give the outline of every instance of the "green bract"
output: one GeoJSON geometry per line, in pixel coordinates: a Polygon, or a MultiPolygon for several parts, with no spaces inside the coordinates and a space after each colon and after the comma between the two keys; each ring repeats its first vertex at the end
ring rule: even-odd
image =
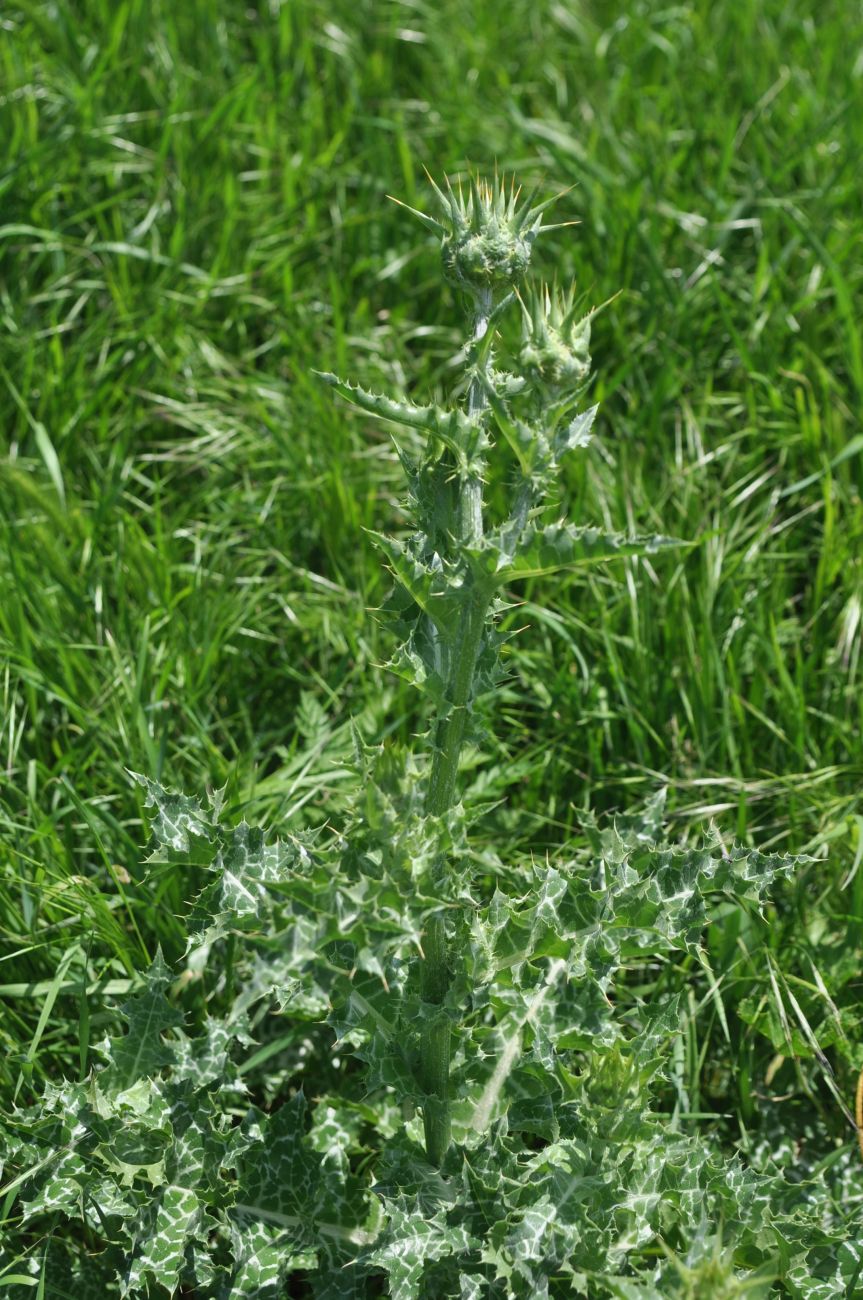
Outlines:
{"type": "Polygon", "coordinates": [[[518,356],[520,369],[541,391],[546,389],[558,396],[561,391],[578,391],[588,378],[591,361],[589,349],[591,329],[590,315],[580,318],[573,290],[562,295],[556,287],[550,291],[546,288],[531,297],[524,311],[522,343],[518,356]]]}
{"type": "Polygon", "coordinates": [[[669,550],[665,536],[625,536],[557,517],[561,461],[587,448],[597,408],[576,409],[587,378],[589,330],[569,294],[530,297],[518,366],[492,365],[497,324],[516,299],[507,289],[526,269],[544,205],[519,208],[515,191],[473,182],[467,199],[437,190],[445,219],[421,218],[440,235],[446,271],[471,297],[464,403],[417,404],[321,376],[348,403],[398,428],[413,530],[404,536],[371,535],[396,584],[382,614],[398,640],[391,667],[418,688],[425,729],[411,748],[354,739],[350,806],[315,834],[269,833],[225,817],[218,796],[207,805],[138,776],[152,831],[145,867],[156,882],[164,863],[184,864],[192,884],[185,914],[187,952],[174,970],[158,955],[119,1009],[86,1078],[53,1084],[42,1098],[8,1116],[1,1141],[6,1167],[6,1294],[80,1297],[184,1295],[209,1300],[352,1300],[569,1300],[659,1300],[781,1295],[821,1300],[852,1293],[862,1273],[847,1153],[790,1179],[767,1157],[750,1165],[704,1138],[668,1090],[685,1003],[680,993],[639,1000],[639,972],[675,962],[694,973],[707,966],[702,939],[716,903],[756,912],[772,882],[793,872],[795,859],[719,842],[680,847],[662,838],[663,796],[603,829],[587,816],[580,841],[554,860],[508,861],[472,841],[472,825],[487,809],[459,776],[464,748],[477,739],[502,672],[499,616],[510,585],[521,579],[669,550]],[[510,496],[494,518],[483,493],[493,455],[510,459],[510,496]]]}
{"type": "Polygon", "coordinates": [[[439,203],[443,220],[439,220],[410,208],[424,222],[441,235],[441,256],[445,276],[450,283],[476,296],[519,283],[528,268],[535,239],[544,231],[559,228],[542,224],[542,214],[553,200],[534,205],[529,202],[520,202],[520,192],[513,182],[508,189],[497,177],[492,183],[472,177],[469,181],[466,196],[460,183],[454,190],[447,178],[445,193],[428,177],[439,203]]]}

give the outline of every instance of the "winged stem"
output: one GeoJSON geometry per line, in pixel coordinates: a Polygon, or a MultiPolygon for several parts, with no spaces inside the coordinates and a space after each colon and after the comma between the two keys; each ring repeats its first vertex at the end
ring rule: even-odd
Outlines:
{"type": "MultiPolygon", "coordinates": [[[[462,541],[469,543],[480,540],[483,533],[482,502],[482,480],[478,474],[474,474],[462,484],[460,506],[462,541]]],[[[492,309],[492,290],[483,288],[477,295],[474,322],[473,338],[476,343],[484,338],[488,327],[492,309]]],[[[475,417],[488,405],[481,375],[475,375],[471,380],[468,393],[468,414],[475,417]]],[[[484,369],[487,363],[484,359],[479,363],[484,369]]]]}
{"type": "MultiPolygon", "coordinates": [[[[459,620],[452,640],[445,703],[433,725],[434,748],[426,796],[426,811],[433,816],[443,817],[456,801],[458,767],[465,737],[476,671],[493,594],[492,588],[475,581],[464,588],[459,620]]],[[[426,1150],[431,1163],[441,1164],[451,1140],[449,1080],[453,1027],[444,1004],[452,976],[444,912],[431,915],[426,927],[421,975],[421,996],[426,1006],[426,1022],[420,1044],[420,1075],[427,1098],[423,1111],[426,1150]]],[[[478,472],[462,480],[458,515],[462,546],[480,542],[483,530],[483,483],[478,472]]],[[[487,331],[492,308],[492,290],[484,290],[478,295],[472,338],[480,341],[487,331]]],[[[482,376],[474,375],[468,390],[468,414],[477,418],[487,405],[482,376]]],[[[477,364],[484,368],[487,363],[483,357],[477,364]]]]}
{"type": "MultiPolygon", "coordinates": [[[[439,911],[430,917],[425,931],[423,960],[421,967],[421,996],[426,1005],[427,1022],[421,1041],[420,1074],[428,1099],[423,1114],[427,1154],[433,1163],[440,1164],[450,1141],[449,1072],[452,1034],[449,1016],[443,1006],[451,979],[451,962],[458,959],[448,953],[445,914],[439,911]]],[[[457,772],[465,734],[476,669],[491,600],[491,593],[477,585],[465,600],[452,662],[447,704],[436,724],[436,741],[426,798],[426,810],[430,815],[443,816],[456,802],[457,772]]]]}

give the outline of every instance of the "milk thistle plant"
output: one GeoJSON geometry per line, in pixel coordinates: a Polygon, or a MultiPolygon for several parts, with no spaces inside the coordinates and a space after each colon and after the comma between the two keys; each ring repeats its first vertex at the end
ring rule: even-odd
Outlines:
{"type": "Polygon", "coordinates": [[[446,848],[458,822],[458,768],[478,697],[492,688],[499,674],[499,637],[494,628],[497,601],[503,586],[528,573],[546,573],[605,556],[653,551],[668,543],[661,537],[627,539],[565,524],[542,525],[541,510],[555,490],[561,457],[588,444],[596,407],[569,419],[589,376],[590,317],[579,319],[574,295],[543,289],[523,304],[523,333],[516,371],[497,370],[493,365],[494,325],[513,302],[530,263],[534,243],[550,226],[542,222],[546,204],[521,203],[516,189],[471,180],[467,193],[434,187],[440,216],[411,211],[440,237],[443,275],[465,297],[471,333],[465,352],[466,404],[449,408],[412,406],[364,391],[327,374],[320,376],[344,397],[373,416],[420,432],[428,441],[416,463],[403,456],[417,529],[406,544],[377,534],[375,540],[409,602],[407,640],[395,664],[429,699],[432,712],[430,759],[421,778],[421,805],[432,840],[428,886],[446,905],[424,916],[420,984],[424,1025],[420,1055],[426,1149],[431,1162],[441,1164],[451,1140],[449,1072],[453,1026],[459,1015],[447,998],[460,948],[459,910],[470,891],[464,853],[446,848]],[[482,494],[496,435],[508,443],[518,465],[508,518],[487,528],[482,494]]]}
{"type": "Polygon", "coordinates": [[[338,831],[271,838],[246,824],[226,825],[218,797],[206,805],[137,776],[152,817],[149,870],[180,863],[204,879],[189,910],[184,980],[158,956],[120,1012],[126,1030],[107,1037],[88,1077],[52,1085],[39,1103],[10,1117],[5,1136],[8,1292],[82,1296],[284,1297],[497,1300],[581,1296],[649,1299],[789,1295],[820,1300],[849,1293],[861,1272],[840,1190],[821,1173],[792,1184],[767,1156],[750,1168],[661,1111],[667,1059],[682,1017],[680,994],[643,1005],[627,988],[626,970],[665,962],[675,953],[696,959],[715,895],[756,908],[771,880],[793,871],[793,859],[709,842],[695,849],[662,841],[662,798],[603,829],[586,816],[582,846],[562,861],[517,863],[471,849],[471,825],[484,810],[459,781],[460,760],[501,675],[503,593],[522,578],[668,548],[665,537],[625,537],[554,517],[562,460],[587,448],[597,408],[585,405],[591,321],[571,291],[529,287],[528,273],[548,205],[523,201],[513,188],[473,180],[465,190],[434,187],[435,214],[414,213],[439,239],[444,275],[468,308],[462,397],[445,406],[413,404],[322,375],[340,397],[395,429],[414,527],[406,537],[373,536],[397,584],[383,614],[401,641],[391,666],[420,690],[429,723],[415,748],[355,742],[356,795],[338,831]],[[493,456],[508,462],[508,504],[495,518],[483,494],[493,456]],[[504,361],[497,327],[508,310],[521,313],[521,339],[504,361]],[[183,986],[207,993],[184,1011],[183,986]]]}

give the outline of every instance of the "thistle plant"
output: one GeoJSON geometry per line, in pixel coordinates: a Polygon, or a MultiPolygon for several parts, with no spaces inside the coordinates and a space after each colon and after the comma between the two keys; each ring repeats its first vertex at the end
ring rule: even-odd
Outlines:
{"type": "Polygon", "coordinates": [[[441,845],[433,851],[429,885],[446,905],[425,915],[420,983],[424,1022],[420,1059],[426,1149],[431,1162],[441,1164],[451,1138],[449,1069],[455,1008],[447,1003],[453,972],[459,965],[459,896],[470,887],[465,856],[448,852],[443,843],[457,817],[459,759],[472,730],[477,701],[498,680],[500,637],[495,628],[499,593],[508,583],[528,573],[547,573],[605,556],[651,552],[669,543],[662,537],[625,538],[563,523],[542,524],[543,511],[556,494],[562,456],[588,444],[596,406],[570,419],[589,379],[590,318],[578,316],[575,295],[543,288],[522,300],[523,336],[514,371],[494,367],[495,328],[526,278],[537,238],[559,227],[542,221],[551,200],[534,205],[512,187],[471,180],[467,191],[433,187],[438,203],[437,216],[409,210],[439,236],[444,277],[463,295],[470,327],[464,354],[466,403],[450,407],[418,406],[380,396],[324,373],[321,378],[366,413],[425,435],[425,450],[415,462],[402,451],[416,530],[406,543],[377,535],[375,539],[411,606],[404,616],[410,627],[396,665],[428,699],[431,707],[430,752],[422,778],[422,807],[434,837],[436,822],[442,824],[441,845]],[[507,516],[498,522],[486,521],[483,488],[498,438],[507,443],[517,463],[507,516]]]}
{"type": "Polygon", "coordinates": [[[587,449],[597,408],[586,404],[591,320],[571,290],[530,285],[528,275],[547,209],[498,184],[471,183],[466,191],[433,187],[438,209],[416,215],[439,239],[443,272],[468,309],[461,399],[440,406],[374,394],[330,374],[321,377],[350,403],[395,428],[413,526],[406,537],[372,535],[396,582],[384,614],[401,641],[390,666],[419,689],[429,726],[418,746],[374,745],[354,732],[354,797],[336,829],[277,837],[226,820],[219,797],[203,803],[136,776],[152,822],[145,871],[182,868],[194,883],[182,972],[158,956],[118,1012],[85,1078],[57,1083],[8,1119],[0,1144],[7,1166],[1,1276],[9,1295],[151,1296],[177,1293],[216,1300],[279,1300],[289,1294],[356,1300],[520,1300],[582,1296],[653,1300],[788,1295],[816,1300],[852,1293],[860,1274],[847,1154],[786,1179],[781,1157],[760,1156],[749,1165],[667,1113],[668,1059],[683,1016],[681,992],[640,1001],[626,973],[683,958],[698,972],[714,898],[756,911],[771,881],[794,871],[794,859],[710,840],[695,848],[662,839],[662,795],[603,829],[586,815],[582,840],[557,862],[509,862],[487,848],[476,872],[470,827],[483,810],[460,781],[460,761],[501,676],[503,594],[522,578],[667,549],[668,538],[623,536],[558,518],[561,462],[587,449]],[[494,518],[483,494],[494,456],[508,469],[506,506],[494,518]],[[521,338],[506,359],[497,328],[507,310],[521,315],[521,338]]]}

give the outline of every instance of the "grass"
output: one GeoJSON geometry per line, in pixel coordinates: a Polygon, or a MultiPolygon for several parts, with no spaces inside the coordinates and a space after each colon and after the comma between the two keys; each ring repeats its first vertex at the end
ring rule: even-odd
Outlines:
{"type": "Polygon", "coordinates": [[[410,373],[418,393],[445,387],[457,345],[433,256],[385,195],[423,204],[423,173],[499,166],[549,191],[574,186],[560,206],[582,225],[553,235],[540,255],[595,302],[623,293],[597,320],[594,353],[601,413],[595,450],[568,473],[570,516],[696,540],[682,558],[598,570],[588,581],[535,581],[511,615],[513,675],[485,782],[501,801],[485,831],[513,855],[571,839],[583,807],[624,808],[666,781],[681,835],[714,816],[724,834],[813,855],[763,926],[741,932],[734,916],[714,928],[711,963],[680,1049],[680,1110],[726,1116],[747,1136],[766,1096],[799,1139],[815,1111],[839,1138],[849,1131],[804,1023],[832,1060],[839,1096],[852,1098],[863,912],[860,659],[863,593],[861,254],[861,22],[838,0],[821,4],[817,25],[803,2],[513,4],[335,1],[257,4],[10,0],[0,19],[0,398],[4,444],[0,470],[0,998],[0,1087],[5,1105],[63,1071],[77,1074],[102,1031],[91,993],[106,982],[117,993],[160,944],[178,958],[184,881],[167,872],[156,894],[137,883],[142,810],[127,767],[191,791],[226,784],[232,808],[296,827],[337,815],[350,716],[404,736],[418,725],[413,697],[379,669],[388,641],[367,616],[386,586],[363,530],[399,520],[399,473],[389,441],[368,420],[335,407],[309,376],[313,365],[395,391],[410,373]]]}

